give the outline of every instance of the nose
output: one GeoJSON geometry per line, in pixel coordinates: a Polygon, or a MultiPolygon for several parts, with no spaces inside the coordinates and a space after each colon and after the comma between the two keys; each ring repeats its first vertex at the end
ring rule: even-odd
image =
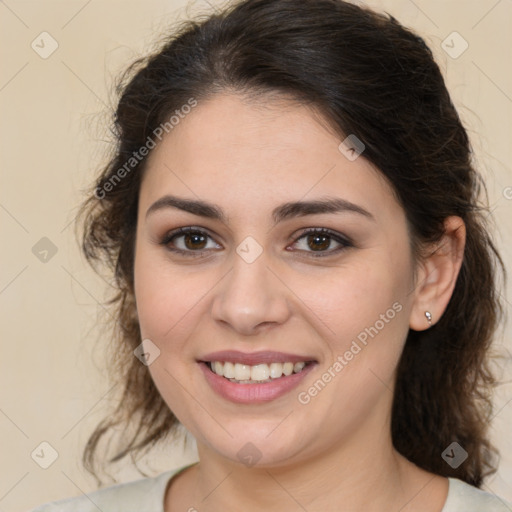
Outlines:
{"type": "Polygon", "coordinates": [[[236,253],[232,269],[216,288],[216,292],[212,304],[212,316],[215,321],[228,326],[239,334],[247,336],[255,335],[267,329],[285,323],[290,314],[289,290],[270,267],[264,251],[260,257],[251,263],[247,262],[236,253]]]}

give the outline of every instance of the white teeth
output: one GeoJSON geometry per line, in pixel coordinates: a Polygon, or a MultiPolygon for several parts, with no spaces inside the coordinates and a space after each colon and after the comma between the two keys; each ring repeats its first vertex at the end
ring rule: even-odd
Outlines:
{"type": "Polygon", "coordinates": [[[223,364],[220,362],[214,362],[213,365],[213,371],[217,374],[221,376],[223,376],[223,364]]]}
{"type": "Polygon", "coordinates": [[[270,367],[270,377],[273,378],[278,378],[282,376],[283,365],[280,363],[271,363],[269,369],[270,367]]]}
{"type": "Polygon", "coordinates": [[[258,364],[260,365],[252,366],[251,369],[251,380],[259,381],[263,381],[268,379],[270,375],[270,370],[268,365],[266,364],[258,364]]]}
{"type": "MultiPolygon", "coordinates": [[[[233,363],[229,362],[224,362],[223,375],[224,377],[229,378],[235,378],[235,366],[233,363]]],[[[218,363],[221,364],[223,363],[218,363]]]]}
{"type": "MultiPolygon", "coordinates": [[[[247,380],[251,379],[251,366],[237,363],[234,366],[234,378],[237,380],[247,380]]],[[[221,364],[223,363],[218,363],[221,364]]]]}
{"type": "Polygon", "coordinates": [[[264,363],[252,366],[238,363],[214,361],[209,364],[213,372],[232,381],[244,384],[255,383],[268,382],[272,379],[276,379],[283,376],[288,376],[294,373],[300,373],[306,365],[306,362],[300,362],[294,363],[290,362],[280,363],[276,362],[269,365],[264,363]]]}
{"type": "Polygon", "coordinates": [[[294,364],[290,362],[287,362],[283,364],[283,372],[285,376],[288,376],[292,374],[294,369],[294,364]]]}
{"type": "Polygon", "coordinates": [[[299,363],[295,363],[293,371],[295,372],[293,373],[297,373],[299,372],[304,368],[305,364],[304,362],[297,362],[299,363]]]}

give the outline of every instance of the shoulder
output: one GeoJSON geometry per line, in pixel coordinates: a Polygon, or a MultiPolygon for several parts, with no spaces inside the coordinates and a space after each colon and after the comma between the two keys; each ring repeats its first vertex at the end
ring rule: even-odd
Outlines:
{"type": "Polygon", "coordinates": [[[30,511],[31,512],[96,512],[100,511],[105,512],[163,512],[165,489],[170,478],[181,470],[171,470],[154,477],[144,478],[130,482],[118,484],[72,498],[64,499],[44,504],[30,511]]]}
{"type": "Polygon", "coordinates": [[[447,500],[441,512],[512,512],[512,504],[508,503],[494,494],[484,491],[455,478],[449,478],[449,490],[447,500]]]}

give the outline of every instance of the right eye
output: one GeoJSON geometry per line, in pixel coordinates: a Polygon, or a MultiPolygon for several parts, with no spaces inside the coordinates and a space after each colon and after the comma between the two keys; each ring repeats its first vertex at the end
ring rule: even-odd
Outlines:
{"type": "Polygon", "coordinates": [[[208,247],[208,239],[213,240],[207,232],[202,229],[191,226],[179,228],[168,233],[164,236],[161,242],[168,250],[187,256],[197,257],[208,251],[221,248],[222,247],[215,243],[213,247],[208,247]]]}

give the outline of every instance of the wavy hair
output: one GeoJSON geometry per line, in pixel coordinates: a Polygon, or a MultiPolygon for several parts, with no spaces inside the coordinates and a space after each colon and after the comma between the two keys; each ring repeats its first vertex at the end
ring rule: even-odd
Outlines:
{"type": "Polygon", "coordinates": [[[422,259],[422,249],[444,236],[443,221],[452,214],[462,218],[466,226],[466,247],[453,295],[444,314],[432,328],[421,332],[410,330],[397,371],[392,416],[392,438],[396,450],[424,470],[480,486],[485,476],[495,471],[496,453],[486,434],[492,412],[491,394],[495,379],[490,368],[489,350],[503,310],[498,289],[498,270],[506,271],[489,232],[487,195],[482,178],[474,168],[469,140],[432,54],[422,38],[389,16],[340,0],[239,0],[223,11],[181,24],[152,55],[137,60],[124,74],[116,87],[119,98],[114,118],[115,152],[99,174],[81,210],[80,222],[82,250],[94,268],[105,268],[115,276],[113,343],[109,367],[123,391],[118,406],[95,428],[83,451],[83,464],[95,477],[100,440],[120,427],[130,432],[108,463],[139,454],[175,432],[179,423],[158,392],[147,369],[132,353],[141,341],[134,294],[134,251],[139,189],[147,158],[130,160],[154,135],[156,129],[192,98],[200,102],[220,92],[284,95],[316,107],[341,136],[354,134],[365,143],[365,156],[387,178],[406,214],[415,260],[422,259]],[[468,459],[456,469],[449,466],[440,455],[454,440],[468,452],[468,459]]]}

